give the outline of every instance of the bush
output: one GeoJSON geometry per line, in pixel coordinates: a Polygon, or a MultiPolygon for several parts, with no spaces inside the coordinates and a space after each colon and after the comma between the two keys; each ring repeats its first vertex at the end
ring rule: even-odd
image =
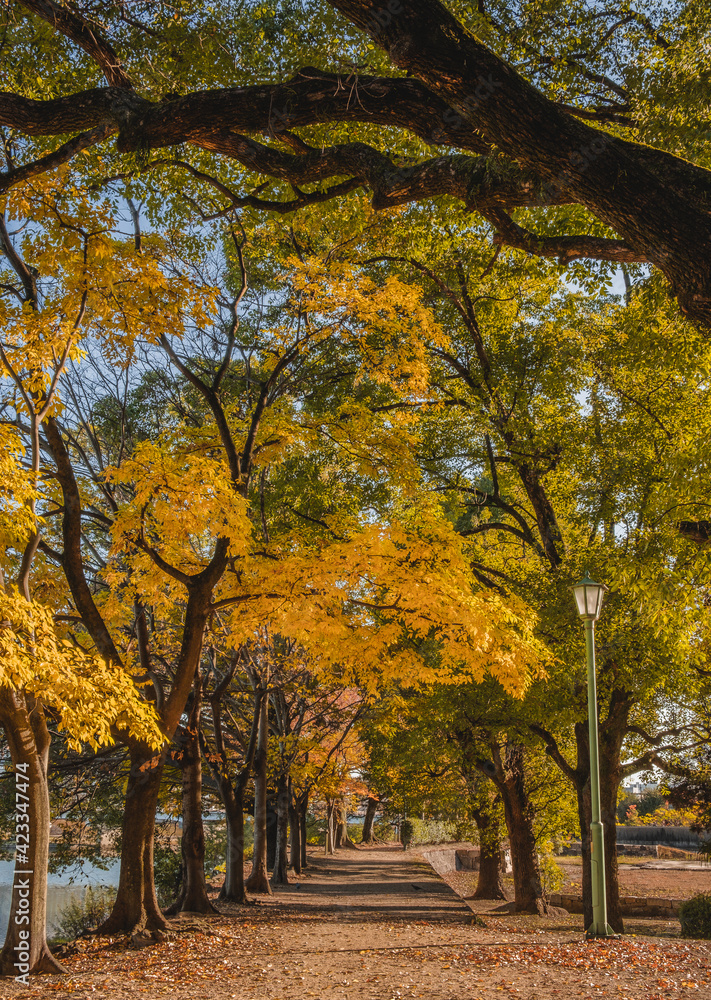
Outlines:
{"type": "Polygon", "coordinates": [[[665,800],[661,793],[655,789],[647,789],[641,796],[637,809],[637,816],[642,817],[654,812],[665,804],[665,800]]]}
{"type": "Polygon", "coordinates": [[[679,909],[679,917],[681,924],[681,937],[711,939],[711,893],[702,893],[682,903],[679,909]]]}
{"type": "Polygon", "coordinates": [[[382,819],[375,822],[373,828],[374,835],[377,839],[385,842],[389,842],[395,840],[395,829],[389,820],[382,819]]]}
{"type": "Polygon", "coordinates": [[[616,813],[617,815],[617,820],[619,824],[625,824],[628,820],[628,811],[632,805],[638,806],[639,802],[639,796],[628,793],[622,793],[618,802],[616,813]]]}
{"type": "MultiPolygon", "coordinates": [[[[205,852],[204,865],[206,877],[210,878],[213,871],[220,866],[224,865],[226,860],[227,838],[226,823],[204,822],[205,852]]],[[[252,831],[245,825],[245,842],[248,834],[252,831]]]]}
{"type": "Polygon", "coordinates": [[[58,918],[55,938],[65,941],[71,941],[86,932],[95,929],[109,916],[116,896],[116,889],[105,887],[88,887],[82,899],[74,900],[60,911],[58,918]]]}
{"type": "Polygon", "coordinates": [[[565,875],[553,856],[551,842],[545,842],[541,847],[539,855],[539,863],[543,888],[546,895],[559,891],[565,880],[565,875]]]}
{"type": "Polygon", "coordinates": [[[180,887],[182,872],[181,873],[182,863],[180,851],[166,845],[156,842],[154,846],[154,874],[157,898],[161,908],[167,907],[176,899],[180,887]]]}
{"type": "Polygon", "coordinates": [[[413,840],[413,836],[414,830],[412,821],[407,819],[403,819],[400,825],[400,840],[404,847],[407,847],[413,840]]]}
{"type": "Polygon", "coordinates": [[[438,843],[445,843],[461,839],[459,835],[460,831],[456,823],[442,820],[425,820],[414,818],[410,821],[412,828],[412,835],[411,842],[415,844],[438,843]]]}
{"type": "MultiPolygon", "coordinates": [[[[413,844],[435,844],[474,839],[475,832],[470,823],[431,819],[423,820],[419,818],[413,817],[406,820],[401,825],[401,842],[402,840],[402,825],[407,823],[411,832],[409,842],[413,844]]],[[[386,818],[375,822],[373,828],[374,836],[383,842],[390,842],[396,839],[396,833],[395,826],[386,818]]]]}
{"type": "Polygon", "coordinates": [[[317,818],[314,814],[309,812],[306,818],[306,839],[307,845],[314,846],[325,846],[326,822],[325,818],[317,818]]]}

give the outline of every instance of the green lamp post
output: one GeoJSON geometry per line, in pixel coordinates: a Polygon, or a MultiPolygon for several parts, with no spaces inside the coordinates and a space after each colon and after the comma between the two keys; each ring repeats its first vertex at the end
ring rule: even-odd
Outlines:
{"type": "Polygon", "coordinates": [[[592,814],[591,831],[591,861],[593,916],[592,924],[586,929],[586,937],[591,938],[617,936],[607,922],[607,910],[604,853],[604,829],[601,821],[597,705],[594,634],[594,624],[599,616],[606,588],[590,579],[587,572],[584,577],[573,589],[579,614],[584,621],[587,661],[590,775],[592,814]]]}

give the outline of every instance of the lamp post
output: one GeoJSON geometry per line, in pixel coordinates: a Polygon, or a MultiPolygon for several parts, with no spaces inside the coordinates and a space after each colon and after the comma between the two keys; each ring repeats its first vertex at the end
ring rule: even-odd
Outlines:
{"type": "Polygon", "coordinates": [[[585,631],[587,663],[591,803],[592,807],[591,838],[591,863],[593,918],[592,923],[586,930],[586,938],[614,936],[614,932],[607,923],[607,910],[604,851],[604,829],[601,821],[597,705],[594,636],[594,624],[599,616],[606,588],[590,579],[586,571],[585,577],[573,588],[578,611],[583,620],[585,631]]]}

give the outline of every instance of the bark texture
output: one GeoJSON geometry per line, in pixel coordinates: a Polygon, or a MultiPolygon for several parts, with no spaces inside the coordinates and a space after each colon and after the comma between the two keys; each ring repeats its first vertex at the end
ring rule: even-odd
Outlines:
{"type": "Polygon", "coordinates": [[[276,800],[275,796],[268,791],[267,798],[266,833],[267,855],[266,863],[268,871],[273,871],[275,864],[277,852],[278,822],[278,813],[276,800]]]}
{"type": "Polygon", "coordinates": [[[288,779],[286,775],[281,775],[277,786],[276,809],[276,845],[275,858],[272,876],[272,885],[280,885],[289,884],[288,873],[288,838],[289,804],[288,779]]]}
{"type": "Polygon", "coordinates": [[[271,894],[267,865],[267,762],[268,740],[268,710],[267,697],[261,703],[259,718],[258,740],[254,763],[255,802],[254,807],[254,848],[252,870],[246,882],[246,889],[251,892],[262,894],[271,894]]]}
{"type": "Polygon", "coordinates": [[[380,800],[373,796],[369,796],[367,802],[362,832],[361,843],[368,845],[374,844],[373,826],[380,800]]]}
{"type": "Polygon", "coordinates": [[[334,808],[334,846],[336,849],[341,848],[356,848],[355,844],[350,837],[348,832],[347,817],[347,809],[345,801],[342,797],[335,801],[334,808]]]}
{"type": "Polygon", "coordinates": [[[133,934],[149,933],[159,940],[167,928],[167,923],[159,907],[154,884],[154,851],[155,817],[164,759],[155,755],[147,757],[141,748],[136,748],[130,755],[131,766],[127,786],[122,827],[122,843],[121,866],[116,900],[111,914],[99,929],[102,934],[129,932],[133,934]]]}
{"type": "Polygon", "coordinates": [[[182,881],[180,892],[175,904],[167,909],[167,913],[189,912],[200,913],[219,913],[208,897],[204,867],[205,859],[205,838],[202,811],[202,759],[199,736],[202,693],[201,679],[198,672],[195,679],[194,692],[187,725],[181,732],[182,812],[183,823],[181,841],[182,881]]]}
{"type": "Polygon", "coordinates": [[[0,974],[13,977],[26,974],[65,972],[64,968],[51,954],[46,939],[47,872],[49,851],[50,805],[47,775],[49,755],[50,737],[42,707],[32,701],[30,706],[24,693],[0,687],[0,721],[7,737],[13,766],[23,765],[19,773],[28,787],[28,813],[17,814],[27,817],[27,831],[19,831],[28,841],[17,841],[28,846],[27,861],[18,867],[13,883],[8,925],[4,944],[0,957],[0,974]],[[17,965],[20,945],[24,945],[28,960],[17,965]],[[31,875],[23,875],[22,871],[32,871],[31,875]],[[29,940],[23,936],[29,931],[29,940]]]}
{"type": "Polygon", "coordinates": [[[547,908],[538,859],[538,853],[533,825],[534,813],[526,788],[525,765],[525,750],[520,744],[506,743],[502,754],[496,744],[491,745],[496,769],[495,782],[502,798],[511,854],[514,884],[514,904],[515,912],[545,915],[547,908]]]}
{"type": "Polygon", "coordinates": [[[334,815],[335,807],[335,803],[331,798],[326,798],[326,825],[325,848],[325,854],[330,855],[335,853],[334,815]]]}
{"type": "Polygon", "coordinates": [[[298,802],[294,795],[290,779],[289,778],[288,793],[289,848],[289,864],[296,875],[300,875],[302,870],[301,859],[301,826],[299,813],[298,802]]]}
{"type": "Polygon", "coordinates": [[[506,899],[503,878],[505,872],[504,865],[504,857],[500,839],[497,834],[498,823],[490,813],[482,809],[473,809],[472,813],[478,828],[480,848],[479,869],[477,884],[474,894],[471,898],[478,899],[506,899]]]}
{"type": "Polygon", "coordinates": [[[307,852],[307,824],[308,802],[309,797],[307,791],[300,797],[298,805],[300,832],[301,864],[301,869],[304,870],[308,867],[307,852]]]}
{"type": "Polygon", "coordinates": [[[220,795],[225,809],[227,838],[226,851],[226,868],[225,879],[218,900],[243,904],[248,902],[245,889],[244,868],[244,787],[234,786],[228,777],[219,780],[220,795]]]}

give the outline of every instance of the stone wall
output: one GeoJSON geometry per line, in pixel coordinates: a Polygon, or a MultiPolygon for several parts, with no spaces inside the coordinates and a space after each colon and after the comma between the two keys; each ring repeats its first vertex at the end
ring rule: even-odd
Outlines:
{"type": "MultiPolygon", "coordinates": [[[[678,917],[679,907],[683,900],[648,897],[620,896],[620,902],[622,915],[628,917],[641,917],[670,918],[678,917]]],[[[552,893],[549,900],[552,905],[563,907],[571,913],[583,913],[582,897],[566,894],[552,893]]]]}
{"type": "MultiPolygon", "coordinates": [[[[459,845],[447,845],[427,847],[421,851],[423,857],[434,869],[440,875],[454,871],[460,871],[479,872],[479,863],[480,847],[466,843],[459,845]]],[[[510,850],[502,850],[504,872],[511,872],[510,850]]]]}

